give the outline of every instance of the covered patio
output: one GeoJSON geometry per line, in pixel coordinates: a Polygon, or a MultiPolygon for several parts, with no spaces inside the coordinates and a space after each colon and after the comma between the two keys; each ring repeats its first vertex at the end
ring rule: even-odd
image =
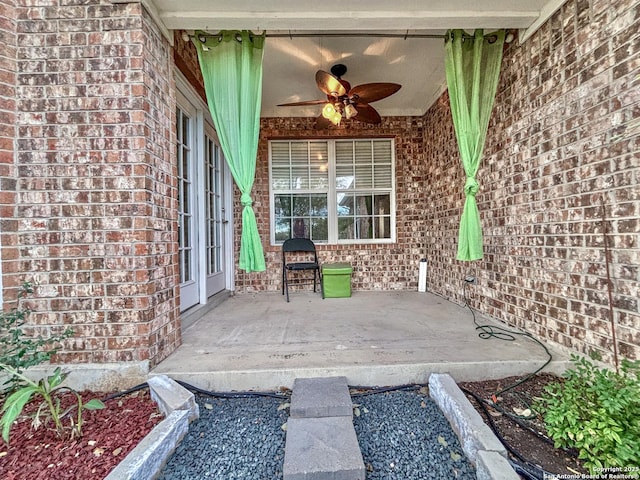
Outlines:
{"type": "MultiPolygon", "coordinates": [[[[151,374],[163,374],[205,389],[221,391],[268,390],[291,386],[296,377],[345,375],[351,385],[385,386],[427,382],[430,373],[449,373],[458,381],[501,378],[536,371],[548,358],[542,346],[527,338],[517,335],[514,341],[479,338],[470,309],[433,294],[410,291],[378,292],[356,291],[351,298],[322,299],[319,293],[295,291],[291,295],[291,303],[286,303],[280,293],[240,294],[230,297],[184,330],[182,335],[183,343],[177,350],[154,369],[151,374]]],[[[566,355],[551,349],[552,360],[545,370],[560,374],[568,364],[566,355]]],[[[505,326],[476,314],[477,322],[482,325],[505,326]]]]}

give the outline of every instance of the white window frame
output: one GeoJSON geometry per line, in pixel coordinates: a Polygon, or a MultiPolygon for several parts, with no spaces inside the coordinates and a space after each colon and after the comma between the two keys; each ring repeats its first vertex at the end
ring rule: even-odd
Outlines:
{"type": "MultiPolygon", "coordinates": [[[[272,174],[272,144],[279,142],[327,142],[329,183],[327,204],[328,212],[328,241],[313,241],[319,244],[336,245],[347,244],[392,244],[396,242],[396,205],[395,142],[394,138],[376,137],[369,137],[365,138],[347,138],[325,139],[312,138],[306,139],[273,139],[268,142],[269,168],[270,244],[277,247],[283,243],[275,240],[275,195],[283,193],[292,193],[288,190],[274,190],[272,174]],[[354,190],[353,194],[362,193],[369,193],[374,194],[378,191],[390,194],[390,238],[382,239],[338,239],[337,191],[336,184],[336,152],[335,148],[336,142],[345,141],[381,141],[389,141],[391,148],[391,189],[370,189],[354,190]]],[[[325,193],[325,189],[306,189],[295,191],[294,194],[325,193]]]]}

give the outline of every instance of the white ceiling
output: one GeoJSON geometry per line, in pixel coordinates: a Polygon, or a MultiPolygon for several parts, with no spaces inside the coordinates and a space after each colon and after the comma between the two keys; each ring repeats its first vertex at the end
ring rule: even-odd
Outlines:
{"type": "Polygon", "coordinates": [[[324,98],[316,86],[314,78],[317,70],[329,71],[334,63],[344,63],[348,69],[344,79],[355,85],[372,82],[394,82],[403,85],[402,89],[392,96],[373,104],[382,116],[395,115],[421,115],[429,108],[445,88],[443,39],[409,38],[414,34],[442,34],[449,28],[521,29],[520,39],[525,38],[550,16],[566,0],[349,0],[188,0],[143,0],[154,16],[166,29],[218,31],[224,29],[244,29],[271,34],[292,34],[285,37],[269,37],[266,42],[263,64],[263,117],[290,116],[318,116],[321,106],[303,107],[277,107],[276,104],[324,98]],[[319,33],[343,33],[356,34],[377,33],[403,35],[399,37],[336,37],[332,36],[296,37],[295,34],[319,33]]]}

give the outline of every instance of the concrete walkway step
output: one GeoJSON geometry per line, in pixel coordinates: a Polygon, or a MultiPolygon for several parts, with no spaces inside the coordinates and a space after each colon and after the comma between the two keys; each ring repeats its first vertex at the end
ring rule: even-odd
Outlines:
{"type": "Polygon", "coordinates": [[[346,377],[326,377],[324,378],[301,378],[294,381],[286,438],[283,476],[285,480],[365,480],[365,468],[352,420],[353,410],[346,377]]]}
{"type": "Polygon", "coordinates": [[[294,380],[291,399],[290,416],[294,418],[311,418],[347,416],[352,418],[353,408],[346,377],[334,377],[298,378],[294,380]]]}

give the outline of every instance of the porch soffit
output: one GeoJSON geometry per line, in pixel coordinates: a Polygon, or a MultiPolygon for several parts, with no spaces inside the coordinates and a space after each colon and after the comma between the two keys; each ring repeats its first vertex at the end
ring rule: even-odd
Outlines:
{"type": "MultiPolygon", "coordinates": [[[[248,29],[256,32],[279,33],[378,33],[441,34],[450,28],[520,29],[520,42],[527,37],[561,6],[566,0],[405,0],[352,0],[348,3],[341,0],[271,0],[267,1],[245,0],[141,0],[164,30],[204,30],[214,32],[225,29],[248,29]]],[[[417,38],[343,37],[291,37],[270,38],[265,46],[262,109],[262,117],[301,117],[319,115],[318,107],[276,107],[280,103],[323,98],[314,83],[315,70],[329,70],[334,63],[344,63],[349,69],[344,78],[354,85],[371,82],[395,82],[404,85],[398,93],[374,104],[382,116],[423,115],[445,89],[444,52],[441,39],[417,38]]],[[[111,0],[115,3],[131,0],[111,0]]]]}

